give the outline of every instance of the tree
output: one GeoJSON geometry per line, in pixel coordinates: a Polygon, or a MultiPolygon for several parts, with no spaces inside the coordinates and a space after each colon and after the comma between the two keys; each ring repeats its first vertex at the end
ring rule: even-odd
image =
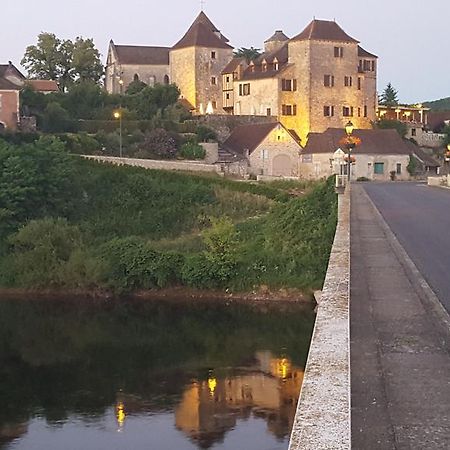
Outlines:
{"type": "Polygon", "coordinates": [[[28,46],[21,63],[27,70],[30,76],[34,78],[38,78],[49,79],[57,81],[62,92],[65,92],[72,83],[77,80],[99,82],[103,72],[103,68],[100,59],[100,55],[94,44],[93,39],[84,39],[78,36],[74,42],[57,38],[55,34],[45,32],[38,35],[38,41],[36,45],[28,46]]]}
{"type": "Polygon", "coordinates": [[[163,114],[166,108],[175,104],[178,100],[180,92],[176,85],[164,85],[158,84],[153,87],[147,86],[137,94],[133,96],[130,96],[129,103],[130,103],[129,108],[136,111],[140,119],[150,119],[159,111],[163,114]]]}
{"type": "Polygon", "coordinates": [[[138,79],[136,79],[128,85],[128,86],[125,93],[128,95],[132,95],[140,93],[142,90],[148,86],[147,84],[138,79]]]}
{"type": "Polygon", "coordinates": [[[399,102],[398,97],[398,91],[394,88],[390,82],[389,82],[387,86],[383,92],[380,99],[380,104],[384,105],[385,106],[394,106],[398,105],[399,102]]]}
{"type": "Polygon", "coordinates": [[[21,63],[26,69],[31,77],[55,80],[60,84],[60,88],[64,91],[67,81],[70,77],[72,46],[70,41],[62,41],[57,38],[55,34],[44,32],[38,35],[38,40],[37,45],[32,45],[27,47],[26,51],[21,63]]]}
{"type": "Polygon", "coordinates": [[[377,128],[382,129],[394,129],[396,130],[403,139],[406,136],[407,132],[407,125],[404,123],[396,120],[382,119],[383,120],[379,120],[376,124],[377,128]]]}
{"type": "Polygon", "coordinates": [[[100,59],[100,53],[95,47],[93,39],[84,39],[81,37],[77,37],[73,45],[72,63],[73,75],[74,79],[83,82],[90,81],[95,83],[99,82],[103,74],[103,66],[100,59]]]}
{"type": "Polygon", "coordinates": [[[137,157],[146,158],[157,157],[167,159],[173,159],[176,155],[177,149],[175,141],[165,129],[158,128],[145,135],[144,142],[140,143],[139,149],[135,156],[137,157]]]}
{"type": "Polygon", "coordinates": [[[97,111],[103,106],[105,97],[107,94],[102,90],[100,86],[92,81],[84,81],[80,80],[72,85],[62,100],[62,105],[71,115],[75,119],[90,119],[94,118],[97,111]]]}
{"type": "Polygon", "coordinates": [[[43,122],[42,127],[45,132],[53,133],[64,132],[68,131],[70,120],[67,110],[62,107],[58,102],[50,102],[45,109],[43,116],[43,122]]]}
{"type": "Polygon", "coordinates": [[[247,48],[243,47],[241,48],[240,48],[234,52],[234,57],[239,58],[245,58],[248,64],[249,63],[257,58],[262,55],[261,50],[253,47],[247,48]]]}

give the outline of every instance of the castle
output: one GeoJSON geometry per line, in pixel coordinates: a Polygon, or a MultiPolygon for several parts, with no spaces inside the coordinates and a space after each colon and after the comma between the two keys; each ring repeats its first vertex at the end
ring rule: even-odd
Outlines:
{"type": "Polygon", "coordinates": [[[350,120],[359,129],[371,128],[371,122],[376,121],[376,104],[377,56],[365,50],[334,21],[314,20],[299,34],[289,39],[282,31],[277,31],[264,44],[264,53],[254,61],[233,57],[233,49],[228,40],[202,11],[189,28],[185,35],[172,47],[149,47],[116,45],[112,40],[109,46],[106,69],[106,88],[109,93],[120,93],[134,80],[140,80],[150,85],[175,83],[180,89],[182,102],[195,114],[217,114],[271,116],[280,121],[287,129],[292,130],[301,142],[305,143],[309,132],[323,132],[329,128],[341,128],[350,120]]]}

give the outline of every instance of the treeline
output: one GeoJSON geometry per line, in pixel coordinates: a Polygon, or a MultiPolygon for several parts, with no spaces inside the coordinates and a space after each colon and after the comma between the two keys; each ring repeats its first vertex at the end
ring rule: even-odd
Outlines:
{"type": "Polygon", "coordinates": [[[122,292],[179,285],[204,288],[249,290],[262,285],[277,287],[319,288],[323,282],[336,224],[336,200],[332,182],[316,184],[280,183],[271,186],[229,181],[217,178],[105,165],[83,160],[69,154],[60,140],[47,137],[30,144],[14,145],[0,142],[0,244],[1,248],[0,286],[41,288],[106,289],[122,292]],[[301,188],[309,191],[308,195],[296,197],[289,194],[301,188]]]}

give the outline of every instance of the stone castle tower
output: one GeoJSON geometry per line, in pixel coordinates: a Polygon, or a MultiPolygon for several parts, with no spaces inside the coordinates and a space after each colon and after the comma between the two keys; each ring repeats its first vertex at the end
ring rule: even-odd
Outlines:
{"type": "Polygon", "coordinates": [[[170,64],[171,82],[176,84],[179,88],[182,96],[192,107],[194,113],[203,114],[224,113],[222,105],[222,71],[233,57],[233,47],[229,46],[228,41],[202,11],[180,41],[174,45],[170,51],[170,64]]]}

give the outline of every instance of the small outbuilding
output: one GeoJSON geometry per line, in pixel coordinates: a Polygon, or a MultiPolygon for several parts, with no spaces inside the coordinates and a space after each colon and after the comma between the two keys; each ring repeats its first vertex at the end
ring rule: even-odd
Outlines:
{"type": "MultiPolygon", "coordinates": [[[[382,181],[391,179],[406,180],[410,178],[407,168],[410,160],[410,148],[395,129],[362,129],[353,131],[353,137],[360,143],[350,153],[355,158],[351,166],[351,178],[355,180],[363,178],[365,179],[382,181]]],[[[335,174],[342,175],[347,175],[348,166],[347,161],[347,155],[348,151],[345,144],[346,136],[344,129],[330,128],[322,133],[310,133],[306,145],[301,154],[300,172],[301,178],[314,179],[321,179],[335,174]]]]}
{"type": "Polygon", "coordinates": [[[235,128],[231,135],[222,145],[219,154],[219,163],[226,164],[231,164],[235,163],[241,166],[246,165],[247,173],[257,176],[276,177],[290,178],[299,176],[299,171],[300,153],[302,149],[299,143],[297,136],[278,122],[271,123],[244,125],[235,128]]]}

